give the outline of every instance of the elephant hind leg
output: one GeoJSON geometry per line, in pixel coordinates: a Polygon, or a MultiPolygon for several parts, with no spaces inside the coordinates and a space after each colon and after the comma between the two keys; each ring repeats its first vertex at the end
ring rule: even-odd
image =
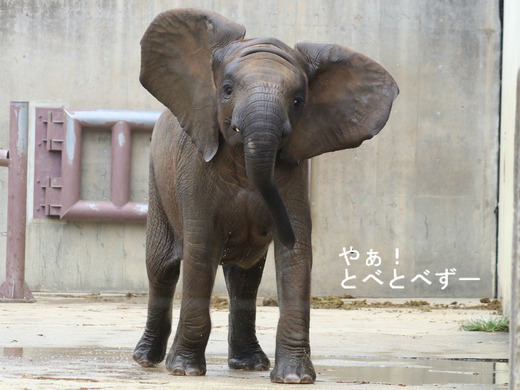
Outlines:
{"type": "Polygon", "coordinates": [[[228,337],[229,349],[228,364],[231,369],[240,369],[262,371],[268,370],[270,366],[269,359],[260,347],[256,334],[255,328],[256,316],[256,301],[258,288],[261,280],[266,258],[265,254],[260,261],[248,270],[232,264],[226,264],[223,268],[230,301],[229,326],[229,333],[228,337]]]}
{"type": "Polygon", "coordinates": [[[172,307],[173,297],[180,272],[180,266],[182,249],[180,243],[175,241],[173,230],[163,210],[161,202],[156,189],[152,169],[150,175],[150,193],[149,212],[147,224],[146,247],[146,264],[149,283],[148,313],[145,331],[134,351],[133,357],[136,362],[145,367],[151,367],[161,362],[165,357],[168,339],[171,333],[172,321],[172,307]]]}

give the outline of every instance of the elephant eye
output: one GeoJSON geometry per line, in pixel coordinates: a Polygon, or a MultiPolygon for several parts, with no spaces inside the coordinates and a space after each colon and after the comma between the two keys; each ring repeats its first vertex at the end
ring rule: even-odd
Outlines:
{"type": "Polygon", "coordinates": [[[222,89],[224,95],[229,96],[233,93],[233,89],[231,85],[227,84],[225,84],[222,89]]]}
{"type": "Polygon", "coordinates": [[[292,103],[292,107],[294,110],[298,110],[302,107],[303,103],[303,99],[300,97],[295,97],[292,103]]]}

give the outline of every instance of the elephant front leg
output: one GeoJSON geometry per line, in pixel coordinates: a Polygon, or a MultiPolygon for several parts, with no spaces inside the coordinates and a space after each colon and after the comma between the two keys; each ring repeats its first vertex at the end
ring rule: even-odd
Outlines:
{"type": "Polygon", "coordinates": [[[183,285],[181,309],[179,322],[173,345],[166,359],[166,368],[174,375],[205,375],[206,371],[205,350],[211,330],[211,325],[209,309],[211,296],[218,260],[213,255],[199,253],[194,256],[188,244],[185,248],[185,255],[183,261],[183,285]]]}
{"type": "MultiPolygon", "coordinates": [[[[145,331],[134,350],[133,357],[135,361],[144,367],[152,367],[159,363],[164,359],[166,352],[167,342],[171,332],[172,314],[172,303],[176,280],[168,286],[160,286],[150,282],[148,305],[148,313],[145,331]]],[[[176,275],[178,279],[179,265],[176,265],[177,271],[176,275]]]]}
{"type": "Polygon", "coordinates": [[[167,218],[163,211],[155,189],[154,179],[151,172],[151,185],[146,244],[146,262],[149,284],[148,312],[145,331],[134,350],[133,357],[136,362],[145,367],[152,367],[164,360],[166,352],[168,339],[171,332],[173,296],[180,271],[180,254],[175,254],[175,239],[167,218]]]}
{"type": "Polygon", "coordinates": [[[248,270],[232,264],[225,265],[223,268],[230,301],[229,318],[229,334],[228,338],[229,348],[229,353],[228,364],[230,368],[237,369],[264,371],[269,369],[270,363],[268,358],[259,345],[256,335],[255,325],[256,319],[256,301],[257,293],[265,264],[266,257],[265,254],[260,261],[248,270]]]}
{"type": "Polygon", "coordinates": [[[311,357],[309,338],[310,312],[310,280],[312,257],[310,250],[310,244],[304,246],[297,244],[293,250],[289,250],[282,245],[275,242],[276,258],[276,269],[280,308],[280,317],[277,329],[275,362],[275,366],[270,375],[273,382],[282,383],[314,383],[316,376],[311,357]]]}

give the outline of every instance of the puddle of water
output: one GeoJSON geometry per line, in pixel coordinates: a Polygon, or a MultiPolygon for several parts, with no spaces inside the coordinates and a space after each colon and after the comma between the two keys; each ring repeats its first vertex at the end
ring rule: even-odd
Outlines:
{"type": "MultiPolygon", "coordinates": [[[[62,381],[89,382],[168,384],[172,379],[163,364],[150,368],[142,368],[132,360],[132,349],[88,348],[29,348],[5,347],[0,356],[0,378],[20,378],[49,381],[56,380],[62,381]]],[[[208,371],[205,377],[238,378],[265,377],[265,381],[269,381],[269,372],[250,372],[230,370],[227,365],[227,356],[207,356],[208,371]]]]}
{"type": "Polygon", "coordinates": [[[338,381],[369,383],[379,383],[397,385],[455,384],[507,385],[509,378],[509,369],[507,361],[464,359],[451,360],[447,359],[406,359],[371,357],[369,358],[317,358],[313,359],[314,364],[322,373],[334,378],[338,381]]]}
{"type": "MultiPolygon", "coordinates": [[[[483,360],[414,359],[370,357],[357,357],[353,358],[341,357],[315,357],[313,360],[320,382],[339,383],[376,383],[398,385],[455,384],[494,385],[507,385],[509,378],[509,369],[507,361],[483,360]]],[[[132,351],[128,349],[86,348],[13,348],[4,348],[0,357],[0,374],[5,378],[55,379],[82,381],[98,381],[102,380],[115,381],[160,381],[166,383],[170,380],[163,364],[151,369],[141,369],[132,359],[132,351]]],[[[268,381],[269,372],[249,372],[229,370],[226,356],[211,355],[207,357],[208,371],[207,376],[237,378],[265,377],[268,381]]]]}

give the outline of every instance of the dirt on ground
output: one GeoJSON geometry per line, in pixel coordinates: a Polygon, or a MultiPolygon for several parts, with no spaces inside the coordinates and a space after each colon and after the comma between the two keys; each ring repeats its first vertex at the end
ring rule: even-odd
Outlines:
{"type": "Polygon", "coordinates": [[[445,309],[472,310],[491,310],[500,315],[502,314],[502,305],[500,301],[495,299],[484,298],[480,299],[480,305],[467,305],[454,301],[448,304],[433,304],[423,300],[410,300],[403,303],[398,303],[387,301],[369,301],[366,299],[357,299],[350,295],[345,295],[341,297],[332,295],[323,297],[312,297],[311,307],[315,309],[332,309],[355,310],[368,308],[405,309],[416,309],[426,311],[445,309]]]}
{"type": "MultiPolygon", "coordinates": [[[[422,300],[410,300],[400,303],[388,301],[380,301],[375,299],[357,298],[351,295],[346,294],[342,296],[331,295],[320,297],[311,297],[311,308],[316,309],[335,309],[346,310],[375,309],[379,308],[386,309],[412,309],[424,311],[452,309],[457,310],[492,310],[494,314],[503,315],[502,303],[496,299],[484,298],[480,299],[480,304],[467,304],[456,301],[449,303],[435,303],[422,300]]],[[[80,299],[84,299],[89,301],[110,302],[140,303],[147,301],[147,294],[143,293],[132,293],[130,292],[124,295],[118,295],[94,294],[82,295],[80,299]]],[[[227,310],[229,307],[228,299],[220,296],[213,296],[211,300],[211,308],[215,310],[227,310]]],[[[267,297],[259,300],[259,306],[271,307],[278,306],[278,302],[275,298],[267,297]]],[[[55,297],[70,298],[74,298],[78,299],[78,295],[58,294],[55,297]]],[[[180,296],[175,296],[176,300],[180,299],[180,296]]]]}
{"type": "Polygon", "coordinates": [[[228,299],[217,296],[213,296],[210,303],[210,307],[213,309],[220,310],[225,310],[229,308],[229,306],[228,299]]]}

